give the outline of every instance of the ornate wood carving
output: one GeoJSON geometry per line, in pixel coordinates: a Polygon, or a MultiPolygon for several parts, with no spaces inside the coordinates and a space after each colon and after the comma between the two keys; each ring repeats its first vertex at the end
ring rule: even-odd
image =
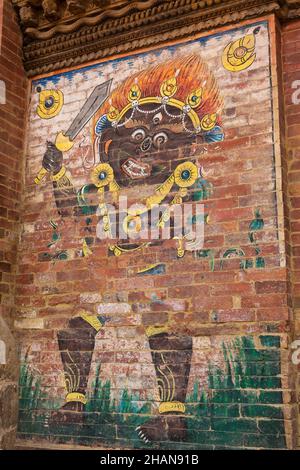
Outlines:
{"type": "Polygon", "coordinates": [[[107,18],[118,18],[123,16],[134,10],[142,11],[164,2],[161,0],[143,0],[137,1],[115,0],[15,0],[11,0],[19,12],[20,22],[25,36],[34,39],[48,39],[59,33],[63,33],[72,32],[83,26],[90,26],[98,24],[107,18]]]}
{"type": "Polygon", "coordinates": [[[181,38],[216,27],[275,12],[280,19],[287,19],[300,15],[300,1],[296,0],[144,0],[136,1],[114,0],[62,0],[12,0],[18,10],[22,29],[24,34],[24,63],[29,76],[44,73],[121,53],[127,53],[136,49],[161,44],[176,38],[181,38]]]}

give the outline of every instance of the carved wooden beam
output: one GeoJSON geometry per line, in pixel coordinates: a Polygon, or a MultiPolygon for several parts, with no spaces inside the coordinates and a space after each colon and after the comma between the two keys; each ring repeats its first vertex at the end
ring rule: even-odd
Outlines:
{"type": "Polygon", "coordinates": [[[134,10],[141,11],[152,7],[164,1],[162,0],[142,0],[138,1],[114,0],[15,0],[12,1],[18,11],[22,29],[26,38],[39,39],[49,39],[59,33],[66,33],[75,31],[84,26],[93,26],[100,23],[107,18],[119,18],[134,10]]]}
{"type": "Polygon", "coordinates": [[[300,16],[300,1],[294,0],[144,0],[137,1],[115,0],[62,0],[12,0],[18,10],[24,37],[24,63],[29,76],[53,71],[61,68],[73,66],[117,54],[126,53],[142,48],[162,44],[173,39],[186,37],[194,33],[208,30],[216,27],[267,14],[274,13],[283,20],[300,16]]]}

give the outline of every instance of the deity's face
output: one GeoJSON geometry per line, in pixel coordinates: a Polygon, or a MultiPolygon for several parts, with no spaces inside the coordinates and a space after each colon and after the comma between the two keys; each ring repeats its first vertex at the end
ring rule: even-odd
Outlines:
{"type": "Polygon", "coordinates": [[[191,123],[185,124],[186,129],[184,129],[180,112],[175,107],[167,106],[167,113],[162,109],[158,111],[158,104],[148,104],[141,107],[134,115],[134,119],[126,120],[131,115],[131,110],[124,118],[124,125],[116,128],[105,129],[102,133],[99,146],[100,158],[102,162],[108,163],[112,166],[116,180],[121,187],[131,187],[144,184],[152,185],[161,183],[166,180],[179,164],[191,156],[192,146],[196,139],[192,132],[193,128],[191,123]]]}

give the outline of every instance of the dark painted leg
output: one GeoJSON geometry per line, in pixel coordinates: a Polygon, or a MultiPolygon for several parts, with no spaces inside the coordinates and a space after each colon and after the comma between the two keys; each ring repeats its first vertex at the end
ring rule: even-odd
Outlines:
{"type": "Polygon", "coordinates": [[[98,332],[103,325],[104,321],[95,316],[91,316],[83,313],[83,314],[70,320],[68,329],[58,332],[58,343],[64,371],[66,389],[67,391],[66,402],[61,409],[52,414],[52,422],[78,423],[82,421],[82,415],[86,402],[86,393],[87,387],[95,344],[95,338],[98,332]]]}
{"type": "Polygon", "coordinates": [[[159,416],[152,419],[143,425],[137,428],[138,435],[147,443],[150,442],[173,441],[177,442],[184,441],[186,437],[187,428],[185,414],[185,403],[191,364],[192,350],[192,338],[188,336],[174,336],[167,333],[160,333],[149,337],[149,342],[156,373],[157,383],[160,397],[159,416]]]}

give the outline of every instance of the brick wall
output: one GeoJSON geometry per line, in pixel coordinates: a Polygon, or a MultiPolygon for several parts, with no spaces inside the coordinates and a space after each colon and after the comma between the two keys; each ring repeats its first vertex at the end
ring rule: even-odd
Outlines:
{"type": "MultiPolygon", "coordinates": [[[[294,21],[284,27],[282,36],[283,40],[283,72],[285,104],[286,130],[287,192],[287,209],[289,216],[289,220],[290,242],[289,251],[291,275],[291,302],[294,318],[293,331],[294,341],[300,340],[300,285],[299,281],[300,261],[300,182],[300,142],[299,135],[300,129],[299,125],[300,109],[299,93],[300,77],[300,56],[298,48],[300,41],[300,21],[294,21]]],[[[298,367],[297,393],[299,398],[299,360],[296,352],[299,348],[299,344],[295,343],[295,350],[294,361],[296,372],[298,367]]],[[[300,437],[298,435],[298,447],[300,437]]]]}
{"type": "MultiPolygon", "coordinates": [[[[238,30],[223,30],[205,40],[106,63],[33,81],[30,111],[21,242],[17,281],[17,318],[15,324],[19,332],[22,364],[21,375],[19,436],[32,446],[32,440],[93,446],[138,447],[158,445],[163,448],[199,448],[294,448],[295,400],[293,379],[290,373],[288,279],[284,230],[280,129],[277,56],[279,42],[272,17],[268,22],[242,25],[238,30]],[[82,129],[69,152],[64,152],[63,160],[67,173],[60,169],[59,143],[48,151],[48,161],[44,156],[48,141],[55,142],[59,132],[68,128],[96,85],[114,77],[113,91],[120,85],[121,89],[111,97],[112,105],[121,109],[128,103],[128,91],[122,80],[144,69],[153,80],[153,67],[188,53],[197,56],[201,53],[214,75],[225,104],[214,129],[219,136],[218,143],[204,132],[205,144],[196,138],[192,146],[184,128],[177,129],[176,144],[163,154],[154,146],[156,133],[151,134],[152,145],[142,170],[147,173],[154,160],[165,182],[180,164],[192,163],[198,166],[197,180],[183,197],[204,203],[206,225],[204,247],[183,253],[178,252],[178,242],[170,240],[127,253],[120,240],[108,241],[99,239],[99,196],[90,180],[93,163],[93,149],[101,148],[100,161],[112,165],[122,194],[134,203],[155,194],[157,183],[140,178],[133,184],[137,174],[123,161],[118,150],[130,145],[121,130],[115,135],[108,124],[102,130],[100,144],[93,130],[101,112],[82,129]],[[225,46],[248,33],[255,36],[256,61],[233,72],[224,60],[225,46]],[[33,182],[43,163],[49,162],[55,156],[54,172],[59,175],[53,183],[48,174],[38,186],[33,182]],[[172,407],[173,415],[163,414],[172,407]],[[51,98],[63,107],[55,107],[51,98]],[[169,154],[168,165],[162,164],[169,154]],[[43,107],[47,98],[48,110],[43,107]]],[[[185,62],[161,72],[165,78],[179,70],[177,98],[184,101],[183,89],[192,91],[182,83],[184,66],[188,69],[187,77],[200,76],[203,72],[193,75],[185,62]]],[[[138,136],[139,125],[145,128],[145,113],[131,124],[132,138],[138,136]]],[[[160,94],[160,82],[151,85],[155,97],[160,94]]],[[[141,87],[152,80],[144,76],[137,81],[141,87]]],[[[157,111],[156,120],[167,119],[163,111],[157,111]]],[[[144,150],[137,144],[127,155],[144,150]]],[[[209,87],[212,79],[208,77],[201,85],[209,87]]],[[[103,107],[102,114],[112,111],[103,107]]]]}
{"type": "Polygon", "coordinates": [[[22,185],[23,159],[23,152],[25,136],[25,114],[27,99],[27,83],[22,65],[21,36],[10,1],[5,0],[0,2],[0,76],[1,84],[0,113],[0,295],[1,299],[0,322],[0,338],[2,346],[2,358],[0,368],[0,448],[11,448],[14,442],[17,417],[17,396],[18,364],[15,343],[11,333],[15,311],[14,297],[15,291],[15,279],[17,248],[19,232],[20,208],[22,185]],[[5,96],[5,105],[3,102],[5,96]]]}

